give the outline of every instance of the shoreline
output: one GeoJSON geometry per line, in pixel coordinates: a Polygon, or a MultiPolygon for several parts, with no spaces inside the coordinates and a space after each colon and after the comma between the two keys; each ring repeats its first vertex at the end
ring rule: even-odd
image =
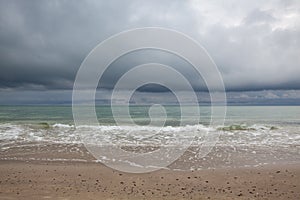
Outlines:
{"type": "MultiPolygon", "coordinates": [[[[197,158],[198,146],[191,146],[175,161],[166,167],[173,170],[180,169],[185,171],[192,170],[214,169],[225,168],[255,167],[273,164],[279,165],[299,163],[299,147],[290,145],[288,148],[277,147],[267,148],[261,145],[255,146],[240,146],[222,145],[216,144],[206,156],[197,158]]],[[[28,143],[24,142],[20,143],[15,142],[2,147],[0,154],[0,162],[4,161],[39,162],[73,162],[80,161],[83,163],[98,163],[97,159],[89,152],[83,144],[72,143],[68,144],[60,143],[28,143]]],[[[151,146],[123,146],[122,149],[127,148],[128,151],[137,153],[146,152],[153,147],[151,146]]],[[[150,166],[156,166],[152,162],[150,166]]],[[[123,164],[128,165],[124,160],[123,164]]],[[[118,165],[123,163],[114,163],[118,165]]],[[[109,151],[109,145],[107,151],[109,151]]]]}
{"type": "Polygon", "coordinates": [[[66,162],[29,161],[25,162],[19,161],[2,161],[0,163],[0,199],[89,199],[300,199],[300,164],[278,164],[255,167],[227,168],[223,169],[207,169],[195,171],[187,171],[159,170],[151,173],[133,174],[116,171],[98,163],[66,162]]]}

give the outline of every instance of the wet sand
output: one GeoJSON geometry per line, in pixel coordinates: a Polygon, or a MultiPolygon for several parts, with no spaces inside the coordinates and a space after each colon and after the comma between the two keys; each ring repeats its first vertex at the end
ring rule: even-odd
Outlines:
{"type": "Polygon", "coordinates": [[[0,163],[0,199],[84,199],[274,199],[300,199],[300,164],[278,165],[269,165],[257,167],[246,168],[208,169],[196,171],[188,171],[160,170],[155,172],[143,174],[131,174],[115,171],[101,164],[89,162],[76,162],[20,161],[8,161],[2,160],[0,163]]]}

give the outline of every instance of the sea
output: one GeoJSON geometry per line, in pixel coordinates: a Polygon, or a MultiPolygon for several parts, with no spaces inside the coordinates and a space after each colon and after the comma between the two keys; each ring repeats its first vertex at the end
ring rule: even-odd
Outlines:
{"type": "MultiPolygon", "coordinates": [[[[214,120],[221,122],[211,125],[211,106],[187,106],[190,110],[200,109],[200,120],[195,123],[195,116],[184,116],[185,123],[181,124],[181,110],[179,105],[164,105],[166,116],[163,120],[159,115],[149,115],[150,105],[134,105],[129,107],[130,119],[124,117],[121,123],[117,123],[110,106],[96,106],[96,112],[99,124],[95,126],[86,125],[83,132],[88,132],[88,135],[81,134],[80,127],[76,126],[73,119],[72,106],[55,106],[51,105],[33,106],[0,106],[0,160],[17,160],[29,162],[39,161],[52,162],[58,161],[71,162],[97,162],[104,163],[109,159],[115,162],[116,158],[98,157],[85,145],[86,141],[93,141],[95,145],[104,146],[125,146],[124,151],[134,151],[134,153],[146,154],[163,147],[178,145],[187,138],[197,138],[195,142],[189,143],[190,147],[183,146],[188,149],[166,166],[167,169],[182,170],[197,170],[210,168],[259,166],[269,164],[300,163],[300,106],[226,106],[226,115],[215,116],[214,120]],[[200,152],[198,146],[212,145],[207,153],[200,152]],[[214,134],[213,141],[207,142],[204,138],[206,134],[214,134]],[[153,121],[164,122],[155,124],[153,121]],[[91,140],[86,140],[86,135],[91,140]]],[[[141,164],[126,160],[126,162],[134,166],[148,167],[141,164]]],[[[117,109],[129,109],[121,106],[117,109]]]]}

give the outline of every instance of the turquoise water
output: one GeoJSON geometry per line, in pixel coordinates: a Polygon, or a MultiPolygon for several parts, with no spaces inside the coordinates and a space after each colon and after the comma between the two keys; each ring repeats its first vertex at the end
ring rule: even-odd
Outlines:
{"type": "MultiPolygon", "coordinates": [[[[230,144],[239,145],[243,144],[264,145],[300,145],[300,106],[228,106],[224,124],[220,123],[214,126],[208,126],[211,119],[211,108],[207,106],[200,107],[200,120],[195,122],[197,116],[191,115],[184,118],[187,123],[183,126],[180,123],[180,106],[165,106],[167,118],[161,130],[164,134],[161,139],[166,135],[170,138],[173,133],[177,131],[182,132],[182,135],[189,134],[202,135],[201,131],[208,130],[219,133],[224,144],[230,144]]],[[[71,106],[0,106],[0,140],[13,140],[36,141],[53,140],[57,142],[73,142],[77,140],[74,134],[75,130],[71,106]]],[[[108,139],[112,135],[117,135],[116,138],[121,138],[129,132],[139,135],[144,135],[153,134],[159,130],[157,127],[152,127],[151,120],[164,121],[165,119],[159,115],[155,116],[149,117],[149,106],[132,106],[129,108],[131,118],[135,124],[130,124],[128,117],[116,116],[123,120],[117,127],[110,106],[97,106],[96,110],[100,128],[99,127],[100,134],[105,133],[108,139]]],[[[222,122],[223,116],[221,115],[214,118],[217,121],[222,122]]],[[[193,110],[199,107],[188,106],[188,110],[193,110]]],[[[111,142],[105,138],[101,138],[102,141],[111,142]]],[[[96,134],[93,126],[90,131],[96,134]]],[[[118,107],[119,111],[127,107],[118,107]]],[[[217,107],[216,110],[221,109],[217,107]]]]}
{"type": "MultiPolygon", "coordinates": [[[[196,115],[185,116],[186,124],[180,126],[180,108],[176,106],[165,106],[167,117],[166,123],[161,127],[149,125],[152,120],[163,120],[160,115],[149,117],[149,106],[130,106],[130,116],[137,125],[132,125],[126,116],[122,120],[122,124],[116,124],[109,106],[97,106],[96,110],[99,123],[98,127],[88,126],[83,128],[88,134],[89,140],[99,145],[151,146],[155,147],[162,146],[179,145],[191,136],[198,138],[193,144],[192,148],[199,152],[199,147],[207,144],[201,139],[205,137],[205,133],[218,135],[213,148],[209,155],[214,162],[208,162],[208,160],[195,160],[196,153],[185,159],[179,168],[183,166],[199,167],[224,166],[252,166],[269,163],[280,162],[300,162],[300,106],[228,106],[224,124],[220,125],[209,126],[211,115],[211,109],[207,106],[200,107],[200,120],[195,124],[196,115]]],[[[74,124],[71,106],[0,106],[0,159],[25,159],[23,157],[37,155],[32,151],[31,147],[44,145],[47,153],[48,144],[64,144],[60,147],[67,150],[69,144],[76,144],[81,145],[83,136],[78,134],[78,128],[74,124]],[[25,147],[29,150],[27,154],[23,153],[25,147]],[[15,157],[17,150],[19,157],[15,157]]],[[[62,156],[56,159],[67,159],[56,151],[53,155],[62,156]]],[[[199,107],[190,106],[186,109],[191,111],[199,107]]],[[[222,122],[223,116],[216,116],[216,120],[222,122]]],[[[125,109],[124,106],[117,109],[125,109]]],[[[32,157],[28,159],[37,159],[32,157]]]]}
{"type": "MultiPolygon", "coordinates": [[[[225,120],[225,124],[239,124],[243,123],[251,125],[258,123],[259,124],[285,125],[290,124],[300,125],[300,106],[228,106],[225,120]]],[[[72,106],[0,106],[0,123],[45,123],[54,124],[58,123],[65,124],[73,124],[72,106]]],[[[144,125],[148,124],[150,120],[148,112],[150,107],[148,106],[131,106],[130,111],[131,117],[139,124],[144,125]]],[[[98,118],[100,124],[105,125],[114,124],[114,121],[111,110],[109,106],[97,106],[96,110],[98,118]]],[[[177,123],[180,119],[180,108],[177,106],[165,106],[169,121],[166,125],[175,126],[179,124],[177,123]]],[[[211,113],[209,106],[200,107],[200,115],[201,113],[200,122],[202,124],[206,124],[209,122],[211,113]]],[[[191,110],[196,107],[190,106],[191,110]]],[[[219,119],[223,118],[219,115],[219,119]]],[[[189,116],[192,118],[195,116],[189,116]]]]}

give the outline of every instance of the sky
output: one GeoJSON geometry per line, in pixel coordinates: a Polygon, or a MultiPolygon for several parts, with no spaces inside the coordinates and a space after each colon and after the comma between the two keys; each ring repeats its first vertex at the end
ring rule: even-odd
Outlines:
{"type": "MultiPolygon", "coordinates": [[[[296,0],[218,0],[205,1],[199,0],[190,0],[142,1],[138,0],[126,1],[104,1],[100,0],[80,1],[55,0],[49,1],[32,1],[0,0],[0,104],[55,103],[70,103],[72,90],[77,71],[84,59],[95,46],[109,37],[122,31],[135,28],[150,27],[161,27],[179,31],[193,38],[205,48],[218,67],[222,76],[230,102],[275,102],[299,104],[300,94],[300,1],[296,0]]],[[[175,67],[191,81],[197,91],[202,92],[205,88],[204,82],[199,80],[189,68],[188,64],[171,54],[157,51],[142,51],[133,53],[114,62],[107,72],[105,78],[101,79],[101,90],[97,96],[99,101],[106,102],[109,97],[110,91],[123,72],[136,64],[145,63],[155,60],[175,67]]],[[[147,95],[161,94],[161,87],[152,86],[140,91],[144,100],[147,95]]],[[[166,76],[161,74],[162,78],[166,76]]]]}

